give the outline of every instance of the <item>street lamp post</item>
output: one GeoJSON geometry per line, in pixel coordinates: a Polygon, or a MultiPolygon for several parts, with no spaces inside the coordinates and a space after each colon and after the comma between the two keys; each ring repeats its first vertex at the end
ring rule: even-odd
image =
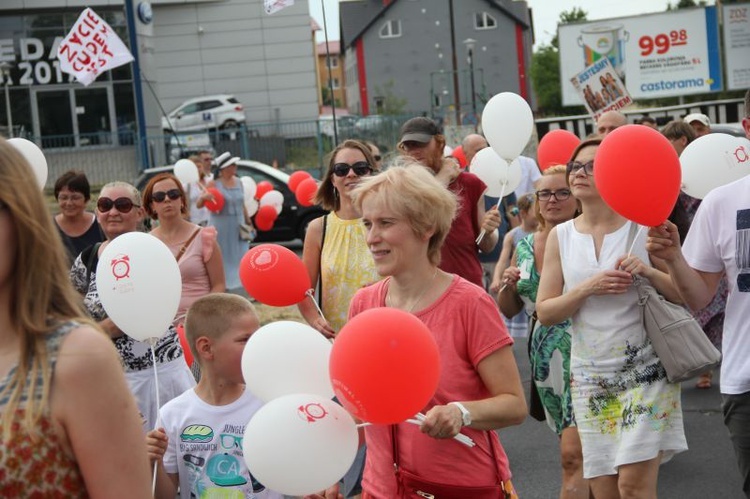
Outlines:
{"type": "Polygon", "coordinates": [[[463,43],[467,47],[468,57],[468,61],[470,73],[471,104],[474,121],[474,131],[477,131],[478,120],[476,102],[475,82],[474,71],[474,60],[473,55],[476,44],[476,40],[469,38],[463,41],[463,43]]]}
{"type": "Polygon", "coordinates": [[[8,62],[2,61],[4,62],[0,62],[0,73],[2,73],[4,85],[5,102],[6,108],[6,112],[8,127],[8,137],[11,138],[13,137],[13,131],[12,112],[10,106],[9,91],[9,87],[11,66],[8,62]]]}

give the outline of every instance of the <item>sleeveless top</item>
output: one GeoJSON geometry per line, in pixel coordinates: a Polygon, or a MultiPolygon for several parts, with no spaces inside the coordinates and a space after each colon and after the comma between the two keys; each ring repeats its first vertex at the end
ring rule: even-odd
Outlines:
{"type": "MultiPolygon", "coordinates": [[[[182,281],[182,291],[179,306],[175,317],[179,323],[184,322],[184,317],[189,307],[199,298],[209,293],[211,288],[211,284],[206,267],[206,263],[212,256],[217,234],[216,228],[212,227],[200,228],[200,233],[192,240],[182,255],[178,263],[182,281]]],[[[185,241],[174,245],[167,245],[176,258],[185,241]]]]}
{"type": "MultiPolygon", "coordinates": [[[[28,399],[24,397],[21,401],[15,415],[10,442],[0,444],[0,497],[22,497],[69,498],[88,497],[82,475],[74,457],[54,428],[48,406],[38,422],[33,436],[23,430],[21,424],[25,414],[25,406],[28,399]]],[[[61,325],[47,336],[46,342],[49,362],[53,378],[60,345],[69,332],[79,325],[73,321],[61,325]]],[[[0,382],[0,391],[4,390],[16,370],[15,366],[0,382]]],[[[36,401],[42,397],[41,374],[37,378],[37,387],[32,396],[36,401]]],[[[0,412],[5,412],[8,400],[6,396],[0,399],[0,412]]],[[[0,421],[0,434],[4,430],[0,421]]],[[[29,373],[27,384],[32,381],[29,373]]]]}
{"type": "Polygon", "coordinates": [[[320,261],[320,270],[322,282],[322,309],[326,319],[334,330],[338,332],[347,321],[349,304],[356,291],[365,286],[379,281],[380,277],[376,271],[373,259],[367,247],[365,230],[361,219],[342,220],[335,213],[331,213],[322,220],[326,224],[324,241],[320,261]]]}

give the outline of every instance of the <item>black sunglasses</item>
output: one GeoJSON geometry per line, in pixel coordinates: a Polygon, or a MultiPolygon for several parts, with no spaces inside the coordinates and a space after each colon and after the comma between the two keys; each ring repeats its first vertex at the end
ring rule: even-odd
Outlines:
{"type": "Polygon", "coordinates": [[[121,213],[125,214],[130,212],[134,206],[139,207],[140,205],[135,204],[132,200],[126,197],[121,197],[114,200],[106,197],[100,197],[97,202],[97,208],[100,212],[105,213],[110,211],[114,207],[121,213]]]}
{"type": "Polygon", "coordinates": [[[174,189],[170,189],[166,191],[156,191],[152,193],[152,197],[155,202],[159,203],[164,202],[167,197],[171,200],[176,200],[181,198],[180,191],[175,188],[174,189]]]}
{"type": "Polygon", "coordinates": [[[349,172],[351,168],[357,176],[361,176],[372,172],[372,169],[368,163],[363,161],[355,163],[351,165],[344,163],[338,163],[333,166],[333,173],[337,176],[341,177],[345,177],[349,172]]]}
{"type": "Polygon", "coordinates": [[[582,169],[586,175],[590,176],[594,174],[594,161],[590,160],[589,162],[583,163],[576,161],[571,161],[567,163],[566,168],[568,175],[576,173],[582,169]]]}

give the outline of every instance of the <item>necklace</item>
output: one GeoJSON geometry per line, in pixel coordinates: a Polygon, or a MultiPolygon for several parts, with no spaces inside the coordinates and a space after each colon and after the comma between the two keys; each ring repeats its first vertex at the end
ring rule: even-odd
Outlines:
{"type": "MultiPolygon", "coordinates": [[[[436,268],[427,286],[422,290],[417,298],[410,307],[406,310],[408,313],[412,313],[417,305],[419,304],[426,293],[430,288],[437,275],[438,268],[436,268]]],[[[389,291],[386,297],[386,305],[392,308],[401,308],[393,306],[393,302],[389,287],[389,291]]]]}

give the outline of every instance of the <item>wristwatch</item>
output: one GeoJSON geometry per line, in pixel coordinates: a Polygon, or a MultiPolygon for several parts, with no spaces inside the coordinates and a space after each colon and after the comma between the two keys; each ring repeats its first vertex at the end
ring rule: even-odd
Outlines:
{"type": "Polygon", "coordinates": [[[451,402],[447,405],[454,405],[460,410],[462,419],[462,426],[467,426],[471,425],[472,421],[471,415],[468,409],[464,405],[459,402],[451,402]]]}

